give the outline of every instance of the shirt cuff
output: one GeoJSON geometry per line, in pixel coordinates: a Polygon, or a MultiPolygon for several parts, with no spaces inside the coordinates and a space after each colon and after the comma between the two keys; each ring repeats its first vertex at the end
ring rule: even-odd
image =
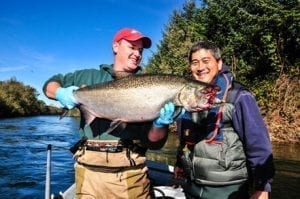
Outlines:
{"type": "Polygon", "coordinates": [[[273,180],[270,180],[270,181],[264,184],[264,185],[261,183],[257,184],[255,188],[255,190],[260,191],[272,192],[271,191],[271,181],[273,180]]]}

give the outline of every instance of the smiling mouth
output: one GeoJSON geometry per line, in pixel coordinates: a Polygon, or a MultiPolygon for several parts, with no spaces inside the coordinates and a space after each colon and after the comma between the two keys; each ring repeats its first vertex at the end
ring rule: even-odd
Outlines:
{"type": "Polygon", "coordinates": [[[197,77],[202,79],[203,78],[208,74],[206,73],[197,73],[197,75],[196,73],[197,77]]]}
{"type": "Polygon", "coordinates": [[[134,59],[130,59],[131,63],[137,65],[138,64],[138,60],[134,59]]]}
{"type": "Polygon", "coordinates": [[[196,72],[197,76],[203,76],[208,74],[210,72],[202,70],[199,70],[196,72]]]}

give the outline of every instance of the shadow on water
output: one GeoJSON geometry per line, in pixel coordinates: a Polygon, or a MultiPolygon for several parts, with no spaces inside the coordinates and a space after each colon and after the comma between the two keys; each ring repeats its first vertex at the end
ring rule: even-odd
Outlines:
{"type": "Polygon", "coordinates": [[[275,160],[276,173],[274,179],[273,185],[272,199],[289,199],[300,198],[300,145],[288,144],[277,144],[273,143],[273,149],[275,160]]]}
{"type": "MultiPolygon", "coordinates": [[[[74,118],[67,117],[60,120],[55,116],[41,116],[39,117],[33,117],[4,119],[0,120],[0,199],[28,198],[32,199],[37,198],[37,199],[44,198],[46,167],[47,145],[52,144],[51,185],[51,192],[56,194],[68,188],[74,181],[74,172],[72,155],[68,149],[79,139],[78,132],[79,121],[74,118]]],[[[279,199],[300,198],[300,145],[282,144],[282,145],[273,143],[273,148],[275,160],[276,173],[272,188],[272,199],[279,199]]],[[[166,144],[163,149],[155,151],[148,151],[147,154],[148,159],[170,164],[174,165],[175,161],[176,149],[178,142],[176,135],[170,134],[166,144]]]]}
{"type": "Polygon", "coordinates": [[[298,160],[279,160],[275,159],[275,165],[277,170],[276,173],[272,187],[273,187],[272,198],[277,199],[294,199],[299,198],[300,194],[300,161],[298,160]]]}

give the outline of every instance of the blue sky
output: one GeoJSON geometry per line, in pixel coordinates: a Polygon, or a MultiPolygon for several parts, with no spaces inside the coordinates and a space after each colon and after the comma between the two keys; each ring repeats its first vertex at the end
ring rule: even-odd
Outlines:
{"type": "Polygon", "coordinates": [[[148,58],[155,52],[159,43],[162,39],[162,33],[168,23],[174,9],[182,9],[184,0],[0,0],[0,80],[4,81],[14,77],[25,84],[34,87],[40,94],[39,99],[44,100],[48,104],[56,104],[51,101],[47,100],[42,93],[42,87],[44,82],[51,76],[58,73],[65,73],[84,68],[98,68],[99,64],[105,63],[109,64],[112,63],[112,54],[111,45],[113,36],[118,29],[125,27],[132,27],[139,30],[152,39],[152,47],[144,51],[143,63],[147,63],[148,58]]]}

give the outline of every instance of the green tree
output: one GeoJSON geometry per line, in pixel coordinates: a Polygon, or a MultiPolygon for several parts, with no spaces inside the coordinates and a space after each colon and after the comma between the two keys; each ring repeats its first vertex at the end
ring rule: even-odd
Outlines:
{"type": "Polygon", "coordinates": [[[30,86],[26,86],[22,83],[17,81],[15,78],[11,78],[10,80],[6,81],[0,81],[0,117],[10,117],[19,116],[34,115],[41,114],[42,110],[42,109],[45,105],[45,103],[37,99],[38,94],[36,90],[30,86]]]}
{"type": "Polygon", "coordinates": [[[208,0],[202,2],[198,7],[195,1],[186,1],[183,6],[183,9],[174,11],[168,25],[166,26],[163,39],[158,47],[157,53],[150,60],[146,71],[160,73],[171,73],[184,75],[188,75],[187,53],[192,44],[198,40],[204,39],[213,41],[222,49],[224,62],[229,65],[237,80],[247,85],[255,94],[263,107],[268,108],[269,104],[269,97],[275,95],[275,91],[273,86],[276,80],[283,74],[295,74],[299,75],[299,58],[300,44],[299,32],[300,30],[300,12],[298,0],[250,0],[246,1],[242,0],[208,0]]]}
{"type": "Polygon", "coordinates": [[[169,22],[165,28],[165,30],[163,33],[163,39],[157,47],[157,53],[151,58],[147,67],[147,72],[154,73],[164,73],[186,75],[188,74],[188,63],[187,61],[188,51],[190,47],[194,42],[200,38],[202,38],[202,34],[201,30],[205,30],[201,23],[198,23],[197,19],[199,18],[195,1],[191,0],[186,2],[183,6],[183,10],[177,10],[173,11],[172,15],[169,22]]]}
{"type": "Polygon", "coordinates": [[[275,89],[275,82],[282,75],[288,73],[299,73],[299,56],[300,44],[299,33],[300,27],[300,14],[299,3],[295,1],[252,0],[245,1],[241,0],[209,0],[206,7],[203,12],[207,26],[205,35],[211,40],[218,44],[223,49],[223,56],[225,63],[229,64],[237,79],[247,85],[255,94],[259,103],[266,111],[271,109],[270,99],[278,94],[275,89]]]}
{"type": "Polygon", "coordinates": [[[217,43],[223,50],[226,63],[230,64],[237,77],[246,82],[250,79],[277,79],[283,73],[290,71],[292,66],[299,64],[299,55],[294,54],[300,50],[299,41],[300,20],[299,5],[297,1],[250,0],[246,1],[240,0],[209,0],[204,13],[206,17],[207,25],[206,34],[209,39],[217,43]]]}
{"type": "Polygon", "coordinates": [[[254,94],[261,108],[263,115],[272,120],[267,123],[273,130],[274,134],[281,133],[276,137],[293,137],[288,140],[295,140],[300,139],[295,129],[299,129],[299,105],[300,53],[300,9],[298,0],[211,0],[195,1],[191,0],[184,2],[182,10],[178,10],[173,12],[169,22],[165,28],[163,35],[163,39],[158,46],[158,50],[149,61],[147,71],[157,73],[168,73],[184,75],[188,75],[188,67],[187,59],[188,51],[192,44],[199,40],[209,40],[217,44],[222,49],[224,63],[228,65],[238,81],[244,83],[254,94]],[[282,126],[283,124],[285,128],[277,128],[282,126]],[[283,136],[284,133],[289,136],[283,136]]]}

